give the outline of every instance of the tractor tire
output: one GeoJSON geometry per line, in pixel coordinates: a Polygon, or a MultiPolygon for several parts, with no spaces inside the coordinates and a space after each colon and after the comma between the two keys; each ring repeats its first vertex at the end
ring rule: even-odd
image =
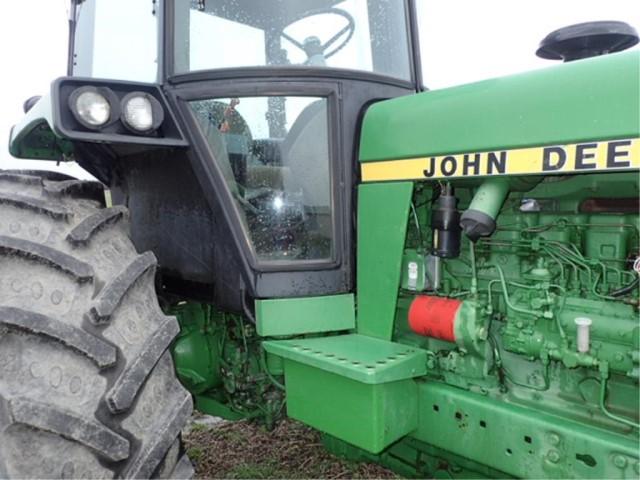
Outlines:
{"type": "Polygon", "coordinates": [[[127,234],[127,209],[121,206],[105,208],[102,184],[70,180],[57,175],[0,171],[0,478],[190,478],[194,471],[180,444],[180,431],[192,413],[192,398],[176,378],[169,347],[180,328],[175,318],[166,316],[159,307],[154,284],[156,260],[152,252],[138,254],[127,234]]]}

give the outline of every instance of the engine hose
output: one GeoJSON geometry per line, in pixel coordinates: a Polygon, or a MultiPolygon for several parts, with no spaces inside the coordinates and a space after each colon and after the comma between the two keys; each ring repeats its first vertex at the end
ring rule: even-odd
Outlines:
{"type": "Polygon", "coordinates": [[[614,297],[619,297],[627,294],[630,293],[639,285],[640,281],[640,277],[636,277],[634,281],[630,284],[617,290],[615,290],[609,293],[609,296],[614,297]]]}
{"type": "Polygon", "coordinates": [[[286,391],[286,387],[281,383],[275,379],[271,373],[269,372],[266,360],[266,352],[262,346],[261,348],[262,352],[259,354],[259,358],[260,364],[270,382],[277,388],[283,391],[286,391]]]}
{"type": "Polygon", "coordinates": [[[469,242],[470,248],[470,256],[472,273],[471,286],[471,293],[475,296],[477,293],[477,288],[478,282],[477,271],[477,267],[475,255],[475,246],[473,242],[469,242]]]}
{"type": "Polygon", "coordinates": [[[503,294],[507,307],[517,312],[526,314],[538,317],[542,316],[541,312],[518,307],[512,304],[510,300],[509,295],[507,288],[507,283],[502,269],[499,265],[495,264],[489,264],[482,268],[495,268],[499,275],[500,280],[492,280],[489,282],[488,289],[489,302],[491,302],[491,298],[492,294],[491,288],[494,283],[500,283],[503,291],[503,294]]]}
{"type": "Polygon", "coordinates": [[[489,342],[493,352],[493,363],[491,369],[496,368],[497,371],[501,371],[506,379],[513,384],[520,387],[527,388],[538,391],[546,391],[550,388],[549,371],[549,362],[543,362],[543,370],[542,374],[544,383],[542,386],[538,386],[520,382],[514,379],[511,373],[504,366],[502,362],[502,357],[498,343],[492,335],[489,335],[489,342]]]}

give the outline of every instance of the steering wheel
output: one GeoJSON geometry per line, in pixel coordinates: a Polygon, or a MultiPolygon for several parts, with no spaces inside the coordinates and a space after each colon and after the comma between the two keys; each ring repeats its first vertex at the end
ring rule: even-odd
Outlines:
{"type": "Polygon", "coordinates": [[[355,21],[351,14],[342,9],[330,7],[312,10],[296,17],[292,20],[280,30],[280,35],[305,53],[309,59],[315,55],[321,54],[326,59],[334,55],[343,48],[352,38],[355,31],[355,21]],[[310,36],[302,42],[299,41],[286,34],[284,30],[291,25],[303,19],[322,14],[331,14],[343,17],[347,20],[347,24],[327,41],[322,44],[318,37],[310,36]],[[342,42],[330,51],[330,47],[340,39],[343,36],[342,42]]]}

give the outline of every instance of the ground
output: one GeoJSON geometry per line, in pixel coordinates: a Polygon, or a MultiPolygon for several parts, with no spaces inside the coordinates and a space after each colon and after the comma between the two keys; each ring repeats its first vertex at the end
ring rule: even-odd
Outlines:
{"type": "Polygon", "coordinates": [[[283,420],[273,431],[267,431],[263,426],[249,421],[227,422],[205,416],[197,416],[183,434],[188,454],[195,466],[197,478],[261,479],[282,478],[292,479],[313,478],[336,479],[340,478],[377,479],[400,478],[391,472],[375,464],[358,463],[342,460],[325,451],[321,445],[319,433],[293,420],[283,420]]]}

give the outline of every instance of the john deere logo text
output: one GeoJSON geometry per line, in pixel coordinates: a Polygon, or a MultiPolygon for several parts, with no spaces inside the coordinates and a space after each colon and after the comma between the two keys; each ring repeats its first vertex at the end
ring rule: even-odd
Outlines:
{"type": "Polygon", "coordinates": [[[425,157],[409,159],[364,163],[362,167],[362,181],[379,181],[421,179],[436,179],[472,176],[540,174],[636,169],[640,168],[640,139],[626,139],[624,140],[599,141],[556,146],[533,147],[531,148],[425,157]]]}

